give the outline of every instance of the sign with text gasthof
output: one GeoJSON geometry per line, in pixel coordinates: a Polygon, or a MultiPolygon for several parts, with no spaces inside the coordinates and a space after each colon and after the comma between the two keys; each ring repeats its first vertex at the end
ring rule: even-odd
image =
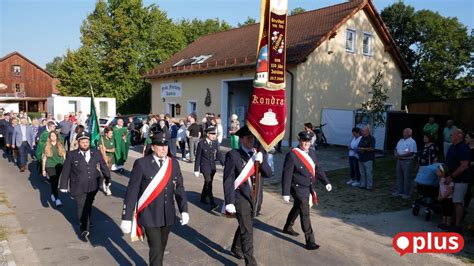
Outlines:
{"type": "Polygon", "coordinates": [[[161,97],[181,97],[182,95],[182,84],[180,83],[164,83],[162,84],[161,85],[161,97]]]}

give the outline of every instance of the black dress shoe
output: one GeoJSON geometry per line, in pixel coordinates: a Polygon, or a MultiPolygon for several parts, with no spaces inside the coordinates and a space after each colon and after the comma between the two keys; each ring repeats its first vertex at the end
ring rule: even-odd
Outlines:
{"type": "Polygon", "coordinates": [[[240,260],[244,260],[244,257],[242,253],[234,251],[231,251],[232,255],[238,259],[240,260]]]}
{"type": "Polygon", "coordinates": [[[291,228],[286,228],[288,229],[283,229],[283,233],[288,234],[293,236],[297,236],[300,234],[298,233],[291,228]]]}
{"type": "Polygon", "coordinates": [[[83,231],[81,234],[81,238],[80,236],[81,241],[85,242],[89,242],[89,236],[91,234],[87,231],[83,231]]]}
{"type": "Polygon", "coordinates": [[[317,244],[313,242],[308,243],[306,245],[306,249],[309,250],[315,250],[319,248],[320,246],[317,244]]]}

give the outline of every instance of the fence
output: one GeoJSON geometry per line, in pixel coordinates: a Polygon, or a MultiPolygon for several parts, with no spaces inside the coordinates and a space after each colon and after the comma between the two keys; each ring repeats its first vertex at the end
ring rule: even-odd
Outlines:
{"type": "MultiPolygon", "coordinates": [[[[439,115],[444,115],[449,117],[454,120],[454,124],[458,127],[466,131],[474,131],[474,98],[468,98],[466,99],[449,100],[428,102],[416,103],[412,103],[408,105],[409,113],[417,113],[439,115]]],[[[440,127],[444,127],[446,124],[440,124],[440,127]]]]}

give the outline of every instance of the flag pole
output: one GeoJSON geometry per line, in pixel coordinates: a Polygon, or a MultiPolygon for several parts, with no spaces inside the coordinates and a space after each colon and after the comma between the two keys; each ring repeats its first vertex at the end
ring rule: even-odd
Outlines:
{"type": "MultiPolygon", "coordinates": [[[[95,123],[99,133],[100,141],[101,142],[99,146],[100,146],[104,147],[102,148],[99,147],[99,149],[102,155],[104,161],[107,162],[107,158],[106,154],[104,141],[100,133],[100,129],[98,121],[97,112],[96,107],[94,102],[90,103],[93,104],[94,108],[95,118],[95,123]]],[[[89,83],[91,92],[92,100],[93,101],[95,101],[94,92],[93,93],[93,88],[90,82],[89,83]]]]}

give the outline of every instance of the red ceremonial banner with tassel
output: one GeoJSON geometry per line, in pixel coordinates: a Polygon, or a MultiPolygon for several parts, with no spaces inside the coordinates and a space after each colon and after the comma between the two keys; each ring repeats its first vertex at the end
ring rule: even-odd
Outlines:
{"type": "Polygon", "coordinates": [[[286,121],[286,104],[285,83],[286,61],[286,37],[288,0],[262,0],[261,13],[261,17],[257,57],[256,74],[253,83],[253,92],[251,98],[246,124],[262,145],[264,149],[268,151],[280,141],[284,137],[286,121]]]}

